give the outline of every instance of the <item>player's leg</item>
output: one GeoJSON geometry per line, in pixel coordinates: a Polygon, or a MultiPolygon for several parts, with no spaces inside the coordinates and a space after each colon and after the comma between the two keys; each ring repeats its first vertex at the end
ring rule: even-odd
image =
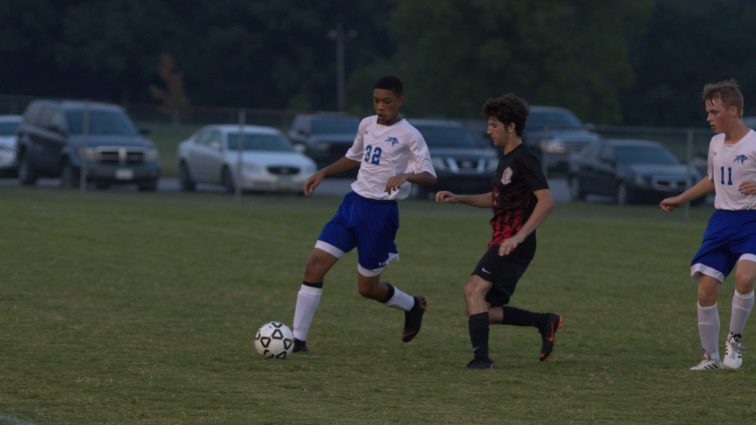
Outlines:
{"type": "Polygon", "coordinates": [[[698,296],[697,311],[699,335],[704,358],[700,363],[690,368],[692,370],[707,370],[718,369],[722,367],[718,345],[720,324],[717,303],[717,298],[720,285],[720,281],[711,276],[701,273],[698,276],[698,296]]]}
{"type": "Polygon", "coordinates": [[[732,300],[732,310],[729,331],[725,344],[725,355],[723,361],[724,366],[730,369],[737,369],[741,367],[742,363],[742,336],[745,326],[754,304],[754,298],[753,283],[756,278],[756,256],[750,255],[743,256],[738,262],[735,275],[736,285],[732,300]]]}
{"type": "Polygon", "coordinates": [[[473,350],[474,358],[468,363],[467,368],[472,369],[493,369],[494,365],[489,356],[489,305],[486,300],[486,296],[492,286],[491,282],[476,274],[472,274],[468,280],[464,288],[464,296],[467,310],[469,335],[473,350]]]}
{"type": "Polygon", "coordinates": [[[423,296],[413,296],[403,291],[389,282],[380,281],[380,270],[376,275],[365,276],[373,273],[369,270],[361,268],[358,274],[358,290],[361,296],[380,302],[388,307],[399,309],[405,312],[405,321],[403,329],[402,339],[405,343],[411,341],[420,331],[423,316],[427,308],[427,299],[423,296]]]}

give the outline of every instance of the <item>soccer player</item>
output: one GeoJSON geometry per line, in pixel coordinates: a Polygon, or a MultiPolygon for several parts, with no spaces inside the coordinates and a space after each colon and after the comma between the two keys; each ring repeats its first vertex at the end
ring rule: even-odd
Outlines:
{"type": "Polygon", "coordinates": [[[399,258],[394,239],[399,226],[398,201],[405,198],[410,194],[411,184],[435,185],[436,177],[426,142],[419,131],[398,115],[404,101],[402,81],[395,76],[384,76],[376,82],[373,89],[373,105],[376,114],[363,119],[360,124],[353,144],[343,157],[315,173],[303,185],[304,194],[309,197],[326,176],[359,167],[357,177],[351,186],[352,191],[346,194],[336,214],[323,228],[307,263],[303,281],[297,296],[293,324],[294,352],[306,352],[308,332],[321,297],[324,277],[341,256],[356,247],[358,252],[357,286],[361,295],[405,312],[402,340],[407,343],[418,334],[427,304],[426,297],[409,295],[394,285],[380,280],[381,273],[390,262],[399,258]]]}
{"type": "Polygon", "coordinates": [[[465,285],[464,292],[468,317],[468,326],[474,357],[465,367],[472,369],[488,369],[495,367],[489,356],[489,323],[537,327],[542,339],[540,361],[546,361],[553,350],[556,331],[563,325],[563,317],[554,313],[536,313],[508,305],[519,279],[523,275],[534,256],[536,248],[536,229],[544,220],[553,206],[552,196],[538,160],[523,144],[521,137],[529,111],[528,103],[513,94],[506,94],[500,97],[487,100],[482,109],[488,123],[487,132],[495,146],[503,150],[503,156],[499,162],[491,192],[477,195],[458,195],[448,191],[440,191],[435,195],[438,203],[461,203],[480,208],[492,208],[494,216],[490,220],[493,233],[487,249],[465,285]]]}
{"type": "Polygon", "coordinates": [[[711,192],[715,191],[714,212],[708,222],[700,248],[691,261],[691,275],[698,280],[697,312],[699,333],[703,354],[701,362],[689,369],[695,371],[725,368],[738,369],[742,364],[742,334],[754,303],[753,281],[756,276],[756,173],[756,133],[742,122],[743,97],[736,81],[732,79],[704,85],[703,98],[708,122],[715,134],[710,141],[708,156],[708,175],[680,195],[662,200],[659,207],[666,212],[711,192]],[[720,360],[719,343],[720,321],[717,306],[718,291],[726,277],[736,265],[735,289],[732,301],[732,310],[728,335],[726,340],[724,361],[720,360]]]}

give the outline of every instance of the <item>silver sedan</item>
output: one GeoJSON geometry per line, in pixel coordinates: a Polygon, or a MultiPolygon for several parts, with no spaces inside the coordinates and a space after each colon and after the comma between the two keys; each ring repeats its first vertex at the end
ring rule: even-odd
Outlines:
{"type": "Polygon", "coordinates": [[[310,158],[294,150],[287,138],[277,129],[269,127],[247,125],[242,127],[238,125],[211,125],[202,128],[186,140],[179,144],[177,155],[179,178],[182,190],[189,191],[195,190],[197,184],[223,185],[228,192],[234,192],[238,180],[241,190],[281,192],[299,192],[305,180],[316,171],[316,165],[310,158]]]}

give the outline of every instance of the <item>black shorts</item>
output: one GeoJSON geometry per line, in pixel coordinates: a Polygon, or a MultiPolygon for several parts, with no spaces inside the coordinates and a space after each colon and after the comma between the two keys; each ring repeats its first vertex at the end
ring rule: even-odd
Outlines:
{"type": "Polygon", "coordinates": [[[493,284],[486,296],[486,301],[493,306],[502,306],[508,304],[510,299],[513,294],[519,279],[523,275],[534,256],[536,244],[535,236],[531,234],[523,243],[518,246],[514,252],[504,256],[498,256],[499,245],[492,246],[483,256],[472,273],[493,284]]]}

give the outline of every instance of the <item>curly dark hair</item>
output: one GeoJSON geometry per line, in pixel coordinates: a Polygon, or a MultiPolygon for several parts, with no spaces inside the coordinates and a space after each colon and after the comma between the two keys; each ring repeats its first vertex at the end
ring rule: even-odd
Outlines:
{"type": "Polygon", "coordinates": [[[485,102],[482,109],[484,118],[488,119],[492,117],[496,118],[502,123],[506,125],[513,123],[515,124],[515,131],[518,136],[522,137],[525,125],[529,112],[529,105],[525,100],[511,93],[507,93],[499,97],[490,98],[485,102]]]}
{"type": "Polygon", "coordinates": [[[380,78],[374,85],[373,89],[383,89],[391,91],[398,96],[402,96],[403,92],[403,84],[401,80],[397,77],[388,75],[380,78]]]}

